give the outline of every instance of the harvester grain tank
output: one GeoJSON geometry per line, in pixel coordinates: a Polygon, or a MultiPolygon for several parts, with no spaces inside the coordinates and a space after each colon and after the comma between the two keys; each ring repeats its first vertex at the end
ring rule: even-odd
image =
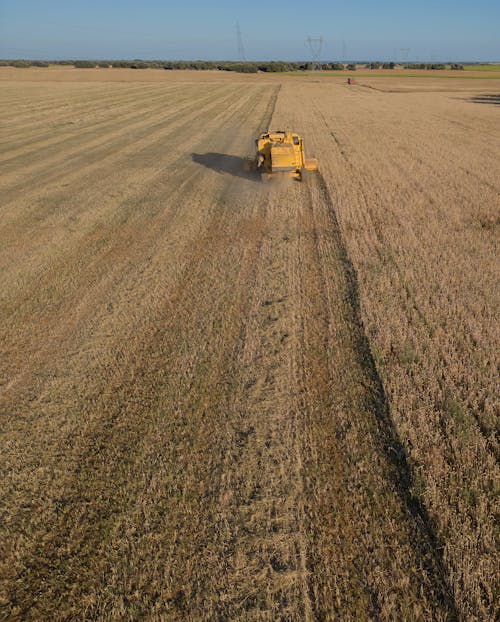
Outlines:
{"type": "Polygon", "coordinates": [[[253,167],[261,174],[262,181],[278,176],[287,176],[299,180],[303,180],[306,171],[318,171],[318,161],[314,158],[305,158],[303,138],[297,133],[281,130],[273,131],[269,130],[261,133],[256,142],[257,152],[253,167]]]}

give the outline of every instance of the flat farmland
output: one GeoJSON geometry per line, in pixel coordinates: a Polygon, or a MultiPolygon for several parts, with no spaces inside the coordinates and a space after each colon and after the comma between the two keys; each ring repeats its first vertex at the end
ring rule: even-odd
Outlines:
{"type": "Polygon", "coordinates": [[[500,179],[499,80],[365,78],[348,87],[344,79],[144,70],[0,69],[0,74],[0,619],[12,620],[485,620],[497,617],[498,421],[498,250],[500,179]],[[321,170],[303,182],[277,181],[265,184],[243,170],[243,158],[253,152],[255,135],[264,127],[291,128],[305,136],[307,154],[318,157],[321,170]]]}

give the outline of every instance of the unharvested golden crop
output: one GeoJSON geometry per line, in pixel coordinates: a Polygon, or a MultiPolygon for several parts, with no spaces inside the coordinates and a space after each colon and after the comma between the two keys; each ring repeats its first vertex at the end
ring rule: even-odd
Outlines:
{"type": "Polygon", "coordinates": [[[0,412],[1,432],[0,615],[6,619],[193,620],[482,620],[495,618],[495,497],[498,483],[496,330],[499,173],[497,81],[367,79],[348,87],[340,79],[212,73],[110,70],[5,70],[1,71],[2,142],[0,148],[0,299],[1,303],[0,412]],[[305,136],[307,154],[318,156],[321,172],[304,183],[261,183],[243,172],[242,158],[251,152],[255,134],[267,125],[293,128],[305,136]]]}

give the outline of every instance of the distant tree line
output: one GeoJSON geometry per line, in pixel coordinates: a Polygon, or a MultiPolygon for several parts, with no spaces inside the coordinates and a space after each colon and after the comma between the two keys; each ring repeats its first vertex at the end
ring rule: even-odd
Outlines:
{"type": "Polygon", "coordinates": [[[248,73],[267,72],[272,73],[305,70],[310,69],[311,63],[286,62],[282,61],[256,62],[205,61],[169,61],[162,64],[165,69],[184,69],[207,70],[213,70],[232,71],[244,73],[248,73]]]}
{"type": "MultiPolygon", "coordinates": [[[[150,68],[172,70],[214,70],[231,71],[245,73],[270,72],[310,71],[313,67],[311,62],[292,62],[274,61],[255,63],[257,62],[207,61],[157,61],[127,60],[94,61],[88,60],[66,60],[44,61],[21,59],[0,60],[0,66],[10,66],[19,68],[38,67],[46,67],[50,65],[73,66],[77,68],[120,68],[143,69],[150,68]]],[[[338,63],[321,63],[315,66],[320,70],[345,70],[345,65],[338,63]]]]}
{"type": "MultiPolygon", "coordinates": [[[[257,62],[211,61],[163,61],[159,60],[145,61],[140,59],[130,60],[67,60],[47,61],[19,59],[0,60],[0,66],[10,66],[19,68],[38,67],[47,67],[51,65],[69,65],[78,68],[106,68],[110,67],[117,68],[144,69],[149,68],[171,70],[212,70],[229,71],[243,73],[251,73],[264,72],[269,73],[303,71],[312,71],[313,65],[309,62],[291,62],[279,61],[257,62]]],[[[408,63],[403,67],[407,69],[423,69],[442,70],[450,68],[452,70],[464,70],[464,66],[460,64],[426,63],[408,63]]],[[[323,62],[315,65],[316,69],[326,71],[342,71],[346,69],[354,72],[358,66],[354,63],[323,62]]],[[[375,61],[364,64],[367,69],[394,69],[397,65],[393,62],[383,62],[375,61]]]]}
{"type": "MultiPolygon", "coordinates": [[[[279,61],[257,62],[213,61],[163,61],[159,60],[147,61],[138,59],[132,60],[66,60],[44,61],[21,59],[13,60],[0,60],[0,66],[11,66],[20,68],[37,67],[47,67],[51,65],[73,66],[77,68],[106,68],[110,67],[115,68],[145,69],[150,68],[172,70],[211,70],[230,71],[244,73],[251,73],[264,72],[273,73],[295,71],[310,71],[313,67],[311,62],[289,62],[279,61]]],[[[319,70],[345,70],[344,64],[331,62],[316,65],[319,70]]]]}
{"type": "Polygon", "coordinates": [[[366,64],[366,68],[369,69],[393,69],[397,66],[395,62],[384,62],[374,61],[376,62],[371,62],[366,64]]]}
{"type": "Polygon", "coordinates": [[[445,70],[449,69],[454,70],[464,70],[464,66],[461,64],[457,64],[453,63],[449,64],[439,63],[410,63],[405,65],[405,69],[415,69],[438,70],[445,70]]]}
{"type": "Polygon", "coordinates": [[[49,63],[45,61],[32,60],[18,59],[14,59],[12,60],[0,60],[0,66],[10,66],[19,68],[38,67],[48,67],[49,63]]]}

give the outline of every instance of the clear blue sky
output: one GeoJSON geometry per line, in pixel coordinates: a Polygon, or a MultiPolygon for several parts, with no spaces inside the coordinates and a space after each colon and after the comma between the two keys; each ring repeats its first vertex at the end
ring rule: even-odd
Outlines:
{"type": "Polygon", "coordinates": [[[323,60],[343,59],[358,59],[403,60],[407,54],[402,49],[409,48],[409,60],[455,60],[500,61],[500,0],[478,0],[472,3],[461,0],[387,0],[301,1],[258,0],[236,1],[166,0],[0,0],[0,58],[62,59],[67,58],[118,59],[238,59],[235,23],[239,20],[247,59],[303,60],[310,56],[304,42],[308,35],[325,37],[323,60]]]}

